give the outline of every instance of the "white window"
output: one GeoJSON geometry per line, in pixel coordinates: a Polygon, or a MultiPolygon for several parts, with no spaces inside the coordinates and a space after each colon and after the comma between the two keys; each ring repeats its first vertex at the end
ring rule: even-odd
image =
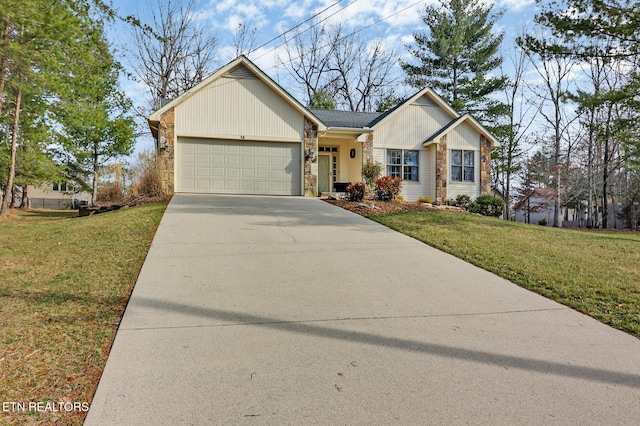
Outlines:
{"type": "Polygon", "coordinates": [[[451,180],[456,181],[473,182],[475,174],[474,172],[475,166],[475,151],[455,150],[451,150],[451,180]]]}
{"type": "Polygon", "coordinates": [[[418,151],[408,150],[387,150],[387,175],[394,177],[399,177],[404,180],[413,181],[418,181],[418,151]]]}

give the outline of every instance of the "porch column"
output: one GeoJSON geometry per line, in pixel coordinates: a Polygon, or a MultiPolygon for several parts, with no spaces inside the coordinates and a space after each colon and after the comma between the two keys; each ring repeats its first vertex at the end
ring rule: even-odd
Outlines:
{"type": "Polygon", "coordinates": [[[490,194],[491,190],[491,148],[490,141],[481,135],[480,140],[480,194],[485,195],[490,194]]]}
{"type": "Polygon", "coordinates": [[[440,138],[439,142],[436,146],[436,202],[443,203],[447,200],[447,181],[448,177],[447,162],[447,135],[445,135],[440,138]]]}
{"type": "Polygon", "coordinates": [[[317,126],[310,121],[305,116],[304,131],[304,153],[304,195],[308,197],[316,197],[318,193],[318,153],[319,149],[317,131],[317,126]]]}
{"type": "Polygon", "coordinates": [[[362,151],[363,155],[363,165],[368,163],[372,163],[374,162],[373,155],[373,140],[374,136],[373,133],[369,133],[368,135],[367,133],[366,139],[363,145],[362,151]]]}

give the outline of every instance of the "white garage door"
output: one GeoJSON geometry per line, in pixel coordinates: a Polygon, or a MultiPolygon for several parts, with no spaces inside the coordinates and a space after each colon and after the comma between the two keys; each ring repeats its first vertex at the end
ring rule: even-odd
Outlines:
{"type": "Polygon", "coordinates": [[[294,143],[214,140],[189,138],[178,138],[178,156],[179,166],[177,172],[178,192],[285,195],[300,195],[300,144],[294,143]]]}

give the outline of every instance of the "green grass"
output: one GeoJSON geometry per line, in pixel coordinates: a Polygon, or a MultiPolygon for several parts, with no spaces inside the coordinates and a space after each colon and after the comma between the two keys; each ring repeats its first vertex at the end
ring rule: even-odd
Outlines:
{"type": "Polygon", "coordinates": [[[613,232],[570,230],[523,224],[473,215],[438,211],[414,212],[369,217],[376,221],[505,278],[517,284],[593,317],[614,327],[640,337],[640,234],[629,232],[613,232]]]}
{"type": "MultiPolygon", "coordinates": [[[[30,402],[47,401],[91,402],[127,301],[167,203],[159,203],[81,218],[76,217],[78,212],[42,211],[12,212],[10,218],[0,220],[0,402],[30,402]]],[[[86,413],[10,413],[0,411],[0,424],[81,424],[86,413]]]]}

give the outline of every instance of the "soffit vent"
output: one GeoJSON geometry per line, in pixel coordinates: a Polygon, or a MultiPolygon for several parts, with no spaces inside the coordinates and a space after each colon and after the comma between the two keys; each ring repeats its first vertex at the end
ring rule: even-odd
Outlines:
{"type": "Polygon", "coordinates": [[[251,78],[249,79],[254,79],[256,78],[255,74],[251,71],[245,66],[241,65],[235,68],[225,75],[225,77],[229,78],[244,79],[251,78]]]}
{"type": "Polygon", "coordinates": [[[436,104],[429,98],[425,95],[416,100],[415,104],[421,106],[436,106],[436,104]]]}

